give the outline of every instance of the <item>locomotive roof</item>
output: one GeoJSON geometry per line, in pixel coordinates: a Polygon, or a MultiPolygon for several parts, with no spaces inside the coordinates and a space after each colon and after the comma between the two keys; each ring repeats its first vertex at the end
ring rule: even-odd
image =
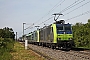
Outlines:
{"type": "Polygon", "coordinates": [[[58,20],[60,21],[55,21],[54,24],[65,24],[65,21],[63,20],[58,20]]]}

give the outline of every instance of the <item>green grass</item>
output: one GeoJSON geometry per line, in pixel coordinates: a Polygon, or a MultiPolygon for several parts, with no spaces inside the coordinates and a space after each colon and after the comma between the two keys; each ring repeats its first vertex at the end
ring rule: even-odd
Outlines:
{"type": "Polygon", "coordinates": [[[15,42],[14,46],[14,50],[13,48],[14,52],[11,52],[11,54],[13,57],[13,59],[11,60],[46,60],[44,58],[40,56],[36,53],[31,50],[25,50],[24,46],[21,44],[17,42],[15,42]]]}

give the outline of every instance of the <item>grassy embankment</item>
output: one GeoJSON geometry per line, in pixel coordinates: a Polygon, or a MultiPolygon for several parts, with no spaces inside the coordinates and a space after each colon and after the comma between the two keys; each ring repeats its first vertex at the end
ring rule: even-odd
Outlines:
{"type": "Polygon", "coordinates": [[[11,53],[12,57],[13,55],[13,60],[45,60],[45,59],[41,57],[36,53],[31,50],[26,50],[25,51],[24,46],[17,42],[15,42],[14,47],[14,52],[11,53]]]}

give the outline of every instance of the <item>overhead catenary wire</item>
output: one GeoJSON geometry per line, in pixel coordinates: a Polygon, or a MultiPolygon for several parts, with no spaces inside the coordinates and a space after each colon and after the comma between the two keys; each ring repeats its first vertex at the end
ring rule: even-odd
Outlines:
{"type": "Polygon", "coordinates": [[[49,20],[53,18],[53,16],[44,21],[38,24],[38,25],[42,25],[40,24],[44,23],[49,20]]]}
{"type": "Polygon", "coordinates": [[[76,8],[67,13],[62,16],[64,16],[71,13],[72,12],[84,6],[89,3],[90,3],[90,1],[87,2],[76,8]]]}
{"type": "Polygon", "coordinates": [[[58,7],[59,6],[64,3],[65,0],[63,0],[60,4],[56,5],[51,11],[50,10],[48,14],[58,7]]]}
{"type": "MultiPolygon", "coordinates": [[[[38,24],[39,25],[40,25],[45,22],[51,19],[52,17],[53,19],[53,16],[44,21],[38,24]]],[[[23,30],[31,29],[33,25],[36,25],[34,23],[25,29],[23,30]]]]}
{"type": "Polygon", "coordinates": [[[72,4],[67,7],[58,13],[61,13],[66,11],[72,8],[85,1],[86,0],[83,0],[79,2],[79,0],[76,1],[72,4]],[[75,4],[75,5],[74,6],[74,4],[75,4]]]}
{"type": "Polygon", "coordinates": [[[54,10],[60,5],[64,3],[65,0],[61,1],[63,0],[60,0],[53,8],[49,10],[49,12],[42,17],[37,21],[34,23],[36,23],[41,20],[45,17],[47,16],[54,10]]]}
{"type": "MultiPolygon", "coordinates": [[[[56,8],[63,3],[64,3],[65,0],[63,0],[58,6],[58,4],[54,6],[51,10],[51,11],[48,12],[48,14],[56,8]]],[[[44,23],[52,18],[51,16],[49,19],[48,17],[48,19],[44,21],[37,25],[43,24],[41,23],[44,23]]]]}
{"type": "Polygon", "coordinates": [[[26,30],[30,28],[34,25],[36,25],[34,23],[25,29],[23,30],[26,30]]]}
{"type": "Polygon", "coordinates": [[[79,1],[80,0],[78,0],[74,2],[70,5],[61,11],[59,12],[61,12],[68,9],[70,7],[79,1]]]}
{"type": "Polygon", "coordinates": [[[79,17],[90,13],[90,10],[87,11],[81,14],[75,16],[66,20],[66,21],[79,17]]]}

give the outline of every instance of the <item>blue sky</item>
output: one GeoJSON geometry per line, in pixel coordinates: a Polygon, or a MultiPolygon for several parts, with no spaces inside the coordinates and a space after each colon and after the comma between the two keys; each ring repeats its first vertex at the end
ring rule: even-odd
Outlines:
{"type": "MultiPolygon", "coordinates": [[[[52,17],[53,12],[54,13],[58,13],[70,5],[76,1],[81,2],[79,1],[83,1],[83,2],[79,4],[74,7],[71,7],[73,8],[67,10],[64,12],[61,13],[65,14],[80,6],[85,3],[89,1],[90,0],[84,0],[86,1],[81,0],[77,1],[79,0],[69,0],[71,1],[67,0],[0,0],[0,28],[9,27],[13,28],[14,32],[18,32],[18,36],[21,36],[22,34],[22,23],[24,22],[28,24],[25,24],[25,28],[26,28],[34,23],[35,25],[31,27],[35,27],[34,26],[39,24],[51,17],[52,17]],[[52,11],[51,9],[55,6],[55,7],[52,11]],[[61,6],[60,4],[61,2],[61,6]]],[[[59,19],[64,19],[66,20],[73,17],[85,12],[89,10],[90,10],[89,5],[90,7],[90,3],[87,4],[80,8],[72,12],[71,13],[60,17],[59,19]]],[[[90,18],[90,14],[89,13],[87,14],[77,18],[66,21],[67,24],[68,22],[72,24],[75,24],[77,22],[87,23],[88,19],[90,18]]],[[[54,22],[53,18],[43,24],[39,25],[42,27],[44,26],[44,24],[48,25],[54,22]]],[[[37,28],[32,28],[34,29],[28,29],[25,31],[25,35],[26,34],[34,30],[35,29],[37,28]]]]}

